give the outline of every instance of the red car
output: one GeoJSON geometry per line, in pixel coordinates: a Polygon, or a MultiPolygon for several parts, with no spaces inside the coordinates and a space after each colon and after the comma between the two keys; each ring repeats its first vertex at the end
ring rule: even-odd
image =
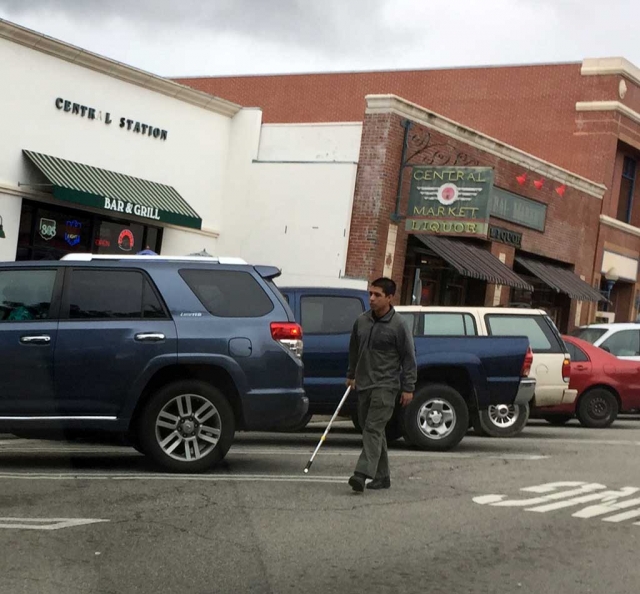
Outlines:
{"type": "Polygon", "coordinates": [[[571,369],[570,388],[578,390],[578,397],[574,403],[538,408],[536,416],[540,416],[555,425],[563,425],[576,415],[582,426],[594,428],[605,428],[613,423],[619,412],[628,412],[640,408],[640,362],[620,359],[590,343],[574,337],[563,336],[566,345],[571,357],[571,369]]]}

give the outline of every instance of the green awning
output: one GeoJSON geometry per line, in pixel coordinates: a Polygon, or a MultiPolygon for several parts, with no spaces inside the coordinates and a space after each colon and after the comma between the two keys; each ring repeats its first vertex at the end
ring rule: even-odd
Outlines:
{"type": "Polygon", "coordinates": [[[173,187],[104,169],[31,151],[22,151],[52,185],[54,197],[60,200],[103,210],[111,214],[123,216],[131,215],[147,219],[150,223],[159,222],[201,230],[202,220],[196,212],[173,187]]]}

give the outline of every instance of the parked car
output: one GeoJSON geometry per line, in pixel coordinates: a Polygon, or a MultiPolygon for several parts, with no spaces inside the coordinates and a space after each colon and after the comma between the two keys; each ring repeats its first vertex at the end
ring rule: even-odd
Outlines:
{"type": "Polygon", "coordinates": [[[571,354],[571,387],[577,390],[578,397],[575,403],[562,404],[538,409],[537,413],[553,425],[563,425],[576,416],[583,426],[593,428],[607,428],[613,423],[620,412],[630,412],[640,408],[640,362],[623,360],[586,341],[573,337],[565,336],[564,340],[571,354]]]}
{"type": "MultiPolygon", "coordinates": [[[[536,381],[528,377],[532,358],[526,336],[514,337],[458,336],[415,336],[419,381],[412,404],[405,408],[398,407],[387,427],[387,436],[391,439],[402,436],[411,444],[422,449],[447,450],[456,446],[468,430],[470,417],[494,405],[527,405],[533,396],[536,381]]],[[[368,292],[349,289],[285,287],[281,288],[304,332],[305,389],[310,402],[308,414],[326,414],[333,413],[343,393],[348,361],[349,338],[355,320],[368,306],[368,292]]],[[[345,414],[351,414],[357,425],[355,398],[349,398],[345,406],[345,414]]]]}
{"type": "Polygon", "coordinates": [[[269,429],[297,421],[307,413],[308,401],[303,391],[302,334],[292,312],[272,282],[279,274],[277,267],[251,266],[237,259],[97,256],[84,254],[65,257],[62,261],[0,263],[0,353],[4,365],[0,379],[0,430],[28,437],[38,437],[55,430],[67,433],[100,431],[127,436],[135,446],[167,470],[192,472],[204,471],[224,458],[237,430],[269,429]]]}
{"type": "Polygon", "coordinates": [[[570,371],[570,357],[565,345],[553,322],[543,310],[519,308],[480,307],[402,306],[396,309],[409,320],[416,337],[423,336],[527,336],[533,353],[531,375],[536,381],[535,395],[531,403],[523,405],[495,403],[482,410],[472,417],[474,429],[479,434],[497,437],[508,437],[516,435],[522,431],[528,420],[531,407],[547,406],[564,403],[569,404],[575,402],[577,391],[569,387],[570,371]]]}
{"type": "Polygon", "coordinates": [[[606,324],[602,323],[579,327],[572,334],[576,337],[586,341],[620,358],[629,360],[640,361],[640,323],[616,323],[606,324]]]}

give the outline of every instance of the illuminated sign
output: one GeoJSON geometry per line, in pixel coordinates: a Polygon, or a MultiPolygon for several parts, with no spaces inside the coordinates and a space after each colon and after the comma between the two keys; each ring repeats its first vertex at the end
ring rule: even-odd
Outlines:
{"type": "Polygon", "coordinates": [[[120,234],[118,240],[118,245],[121,250],[126,251],[132,251],[135,242],[133,232],[129,229],[124,229],[120,234]]]}

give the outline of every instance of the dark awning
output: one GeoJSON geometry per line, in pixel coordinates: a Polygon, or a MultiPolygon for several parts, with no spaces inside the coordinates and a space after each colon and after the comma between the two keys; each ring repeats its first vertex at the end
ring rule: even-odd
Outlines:
{"type": "Polygon", "coordinates": [[[532,291],[533,287],[526,282],[488,251],[476,246],[454,239],[433,235],[419,234],[414,236],[457,270],[461,275],[486,281],[498,285],[502,285],[532,291]]]}
{"type": "Polygon", "coordinates": [[[25,150],[23,152],[53,186],[53,194],[57,199],[104,210],[117,215],[133,215],[157,222],[162,222],[179,226],[200,229],[202,224],[201,218],[173,187],[100,168],[31,151],[25,150]]]}
{"type": "Polygon", "coordinates": [[[557,292],[566,294],[573,299],[584,301],[598,302],[599,301],[608,301],[598,290],[592,287],[572,271],[553,265],[521,257],[516,257],[516,261],[551,288],[557,292]]]}

